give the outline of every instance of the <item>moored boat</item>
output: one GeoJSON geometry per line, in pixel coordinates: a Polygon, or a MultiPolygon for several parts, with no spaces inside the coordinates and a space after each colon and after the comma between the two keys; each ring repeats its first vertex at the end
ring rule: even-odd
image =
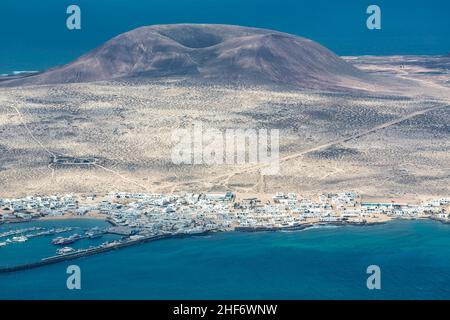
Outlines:
{"type": "Polygon", "coordinates": [[[56,251],[58,255],[63,255],[75,252],[76,250],[70,247],[64,247],[60,249],[57,249],[56,251]]]}

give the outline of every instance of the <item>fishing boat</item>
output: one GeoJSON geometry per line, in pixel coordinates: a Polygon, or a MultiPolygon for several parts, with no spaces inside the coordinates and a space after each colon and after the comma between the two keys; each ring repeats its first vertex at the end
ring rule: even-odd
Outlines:
{"type": "Polygon", "coordinates": [[[92,229],[86,232],[85,234],[91,239],[99,238],[103,236],[104,232],[100,230],[97,228],[92,228],[92,229]]]}
{"type": "Polygon", "coordinates": [[[52,244],[57,245],[64,245],[68,244],[73,243],[81,238],[82,237],[78,234],[75,234],[67,238],[62,237],[58,237],[52,240],[52,244]]]}
{"type": "Polygon", "coordinates": [[[25,236],[16,236],[12,238],[11,241],[14,242],[24,242],[28,240],[29,239],[25,236]]]}
{"type": "Polygon", "coordinates": [[[60,249],[56,249],[58,250],[56,251],[58,255],[63,255],[75,252],[75,249],[74,249],[70,247],[64,247],[60,249]]]}

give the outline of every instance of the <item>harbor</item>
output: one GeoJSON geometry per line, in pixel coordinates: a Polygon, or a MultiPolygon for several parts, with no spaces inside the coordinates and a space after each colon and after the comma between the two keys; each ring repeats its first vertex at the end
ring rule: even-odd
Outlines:
{"type": "Polygon", "coordinates": [[[69,253],[65,253],[41,259],[40,261],[30,263],[7,267],[0,267],[0,273],[12,272],[31,269],[39,267],[64,261],[76,259],[93,255],[134,245],[150,241],[158,240],[170,237],[170,235],[157,235],[155,236],[141,237],[133,239],[130,238],[122,241],[116,241],[103,244],[97,247],[90,248],[71,251],[69,253]]]}
{"type": "MultiPolygon", "coordinates": [[[[289,297],[321,297],[325,294],[334,297],[334,292],[327,291],[322,279],[327,279],[346,292],[360,289],[354,296],[366,297],[371,294],[361,282],[361,274],[365,274],[366,265],[362,266],[359,259],[355,259],[355,254],[363,255],[364,261],[374,261],[395,273],[402,282],[402,288],[393,292],[384,290],[385,297],[407,298],[419,291],[406,290],[411,284],[404,275],[405,270],[410,274],[414,274],[419,282],[413,285],[429,288],[440,283],[442,274],[447,275],[450,251],[447,245],[449,238],[448,228],[439,222],[428,220],[394,220],[388,228],[382,225],[367,227],[313,227],[297,232],[223,232],[200,236],[170,237],[79,257],[41,264],[36,267],[15,272],[0,273],[0,283],[3,289],[0,295],[8,299],[17,297],[55,299],[113,299],[120,298],[133,299],[184,298],[186,292],[182,288],[194,288],[198,284],[205,290],[190,290],[188,296],[194,299],[203,297],[206,292],[208,298],[226,298],[216,287],[224,287],[231,292],[238,292],[241,298],[258,298],[259,294],[286,294],[286,286],[290,286],[289,297]],[[70,264],[80,266],[82,274],[82,290],[75,292],[66,289],[65,282],[68,276],[65,271],[70,264]],[[439,273],[413,272],[427,269],[431,260],[440,266],[439,273]],[[412,241],[418,249],[414,256],[404,254],[411,245],[412,241]],[[251,285],[254,291],[241,291],[243,283],[251,285]],[[329,276],[332,269],[335,276],[329,276]]],[[[39,262],[43,256],[55,256],[55,249],[61,248],[50,243],[51,238],[38,238],[16,245],[28,255],[37,250],[34,260],[39,262]],[[45,242],[46,246],[41,249],[31,245],[37,241],[45,242]]],[[[85,220],[58,221],[59,225],[85,226],[85,220]]],[[[13,250],[12,246],[1,253],[0,262],[14,261],[6,257],[13,250]]],[[[430,289],[422,297],[448,297],[448,292],[438,291],[439,295],[432,296],[430,289]]],[[[80,248],[83,241],[87,244],[96,240],[83,239],[74,249],[80,248]]],[[[89,221],[91,226],[106,227],[97,221],[89,221]]]]}
{"type": "Polygon", "coordinates": [[[1,263],[0,272],[13,272],[80,258],[156,240],[199,235],[220,232],[293,232],[319,226],[368,226],[382,224],[394,219],[429,219],[446,223],[450,221],[448,211],[450,202],[449,198],[433,199],[419,203],[366,201],[357,193],[349,192],[324,194],[314,199],[303,197],[293,193],[278,192],[270,200],[253,197],[237,199],[235,194],[230,192],[197,194],[187,193],[180,195],[149,194],[113,192],[104,196],[91,195],[79,196],[71,195],[43,197],[39,196],[32,196],[20,199],[0,199],[1,219],[3,226],[17,226],[13,229],[0,232],[0,251],[9,246],[27,246],[28,241],[37,238],[41,238],[51,245],[53,253],[34,261],[23,263],[1,263]],[[88,228],[69,226],[48,228],[40,226],[23,227],[17,222],[30,223],[37,221],[64,221],[60,219],[87,219],[92,216],[96,218],[102,217],[105,226],[88,228]]]}

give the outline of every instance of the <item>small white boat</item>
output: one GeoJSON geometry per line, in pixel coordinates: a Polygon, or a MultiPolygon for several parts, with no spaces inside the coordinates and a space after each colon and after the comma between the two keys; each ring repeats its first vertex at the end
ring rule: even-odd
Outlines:
{"type": "Polygon", "coordinates": [[[28,240],[28,238],[24,236],[16,236],[12,238],[11,241],[14,242],[24,242],[28,240]]]}
{"type": "Polygon", "coordinates": [[[62,248],[57,250],[57,254],[61,255],[68,254],[76,251],[74,250],[76,249],[74,249],[70,247],[64,247],[62,248]]]}

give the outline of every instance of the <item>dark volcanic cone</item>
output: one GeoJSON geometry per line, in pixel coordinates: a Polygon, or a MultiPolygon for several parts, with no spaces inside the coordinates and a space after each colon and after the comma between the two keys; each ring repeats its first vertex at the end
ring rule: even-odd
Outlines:
{"type": "Polygon", "coordinates": [[[173,76],[195,77],[200,79],[251,82],[261,82],[285,84],[310,88],[329,88],[356,81],[364,81],[368,76],[345,61],[326,48],[311,40],[296,36],[271,30],[225,25],[174,24],[176,25],[160,25],[143,27],[121,34],[72,62],[63,66],[54,68],[43,73],[0,83],[5,86],[86,82],[126,78],[155,78],[173,76]]]}

